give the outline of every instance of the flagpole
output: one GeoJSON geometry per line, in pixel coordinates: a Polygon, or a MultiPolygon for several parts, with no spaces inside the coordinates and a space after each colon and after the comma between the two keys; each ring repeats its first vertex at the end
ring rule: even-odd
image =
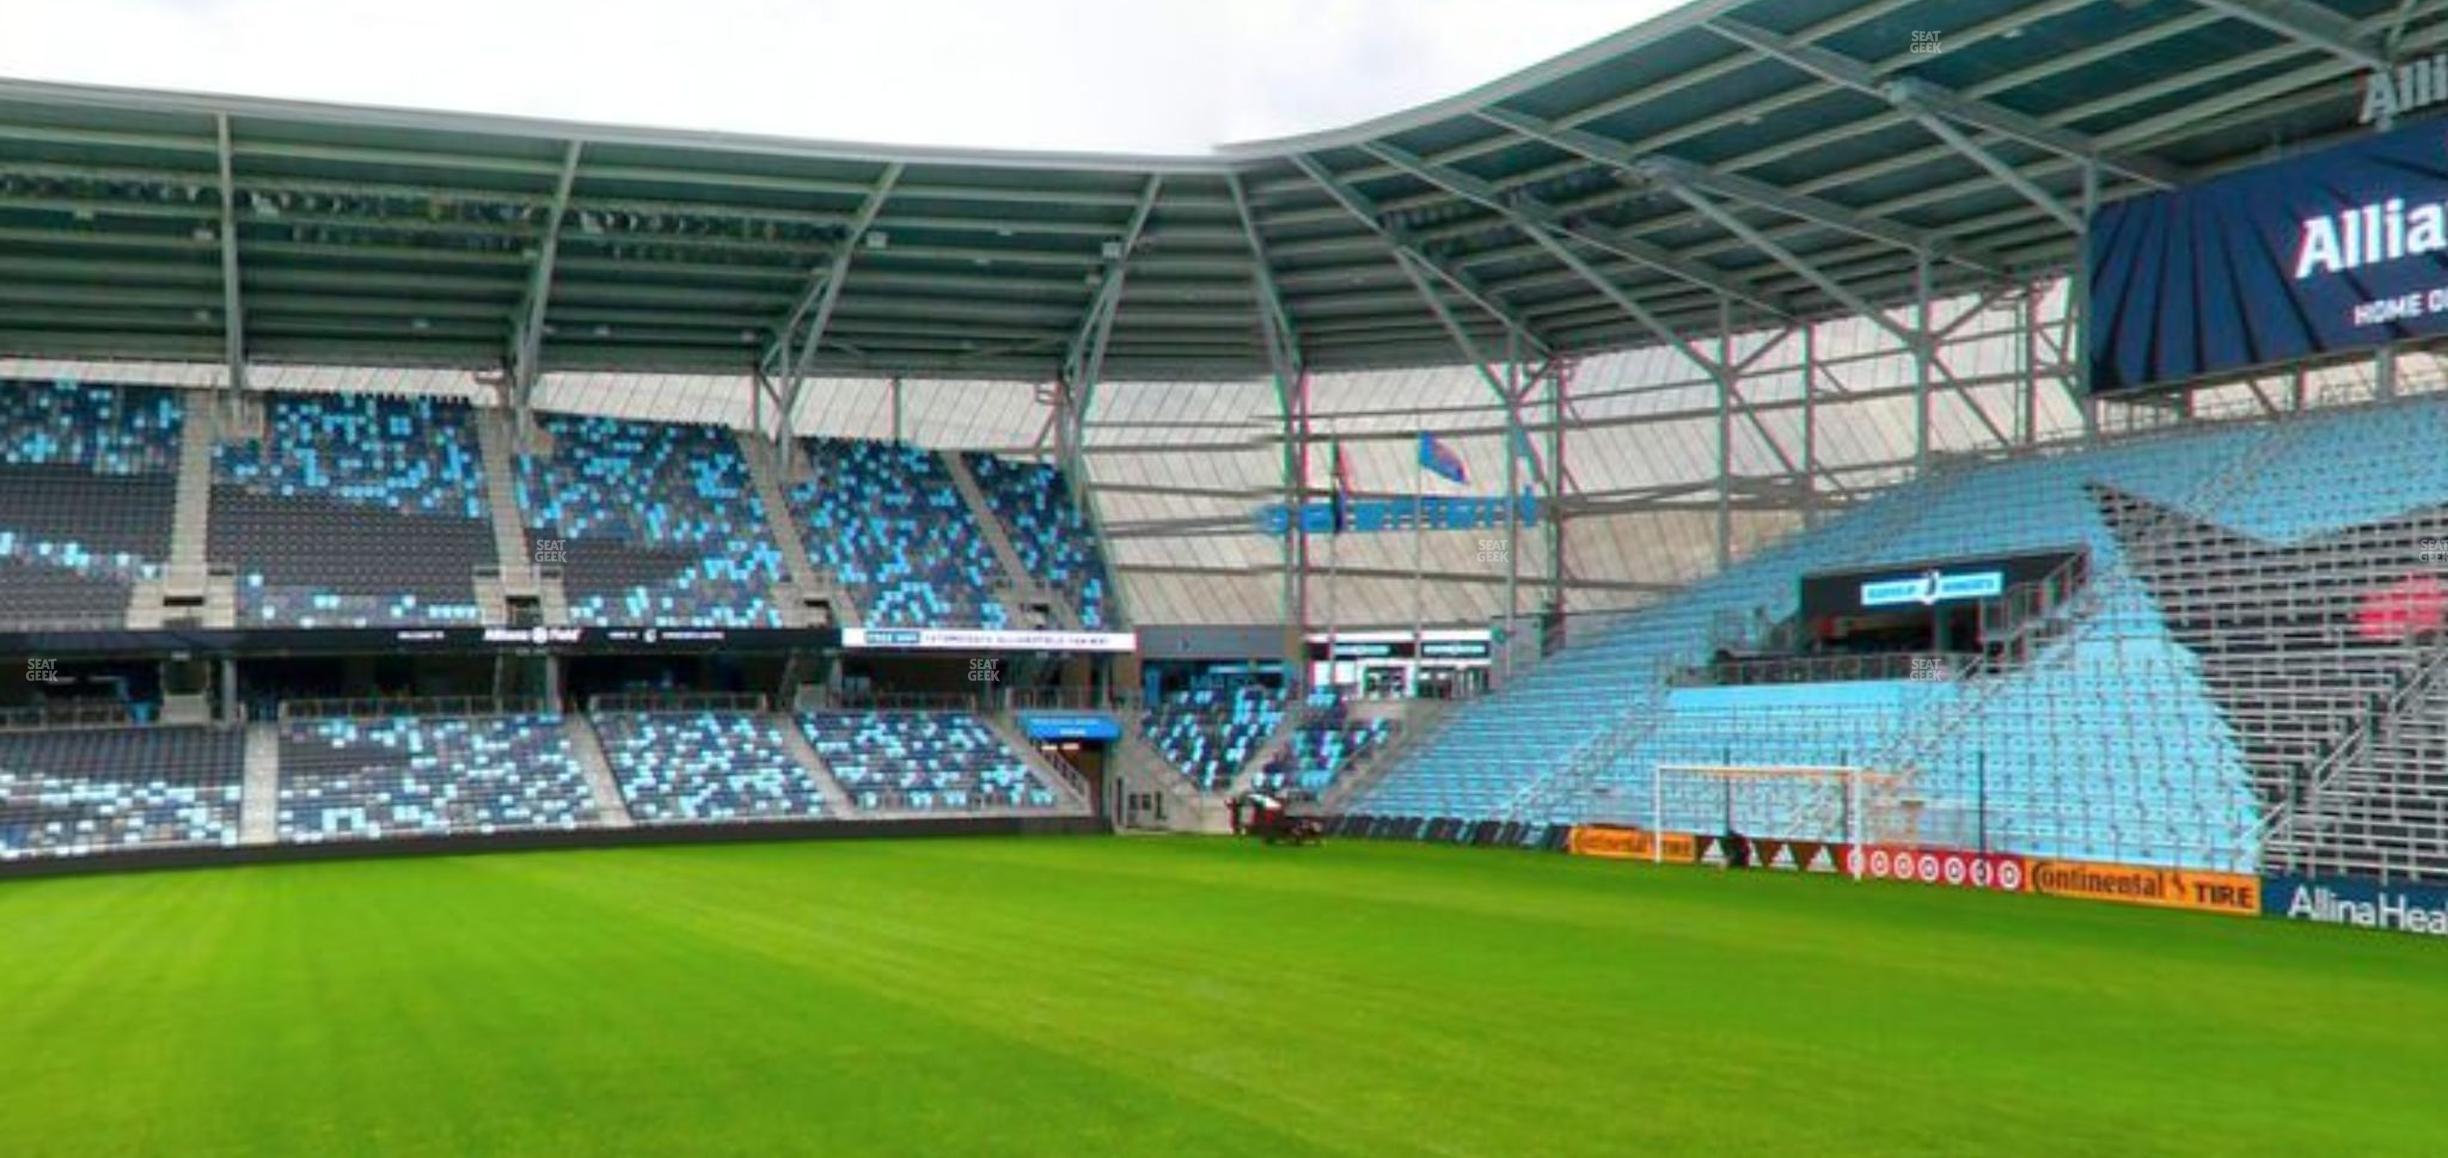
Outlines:
{"type": "Polygon", "coordinates": [[[1416,697],[1421,679],[1421,659],[1424,654],[1424,562],[1425,486],[1426,469],[1424,447],[1415,447],[1415,499],[1412,517],[1414,545],[1413,556],[1414,574],[1413,578],[1414,646],[1405,697],[1416,697]]]}
{"type": "Polygon", "coordinates": [[[1339,544],[1350,518],[1349,506],[1352,498],[1346,485],[1346,463],[1339,438],[1334,445],[1332,454],[1333,492],[1338,498],[1332,508],[1334,516],[1328,547],[1329,571],[1326,595],[1326,685],[1331,689],[1337,686],[1336,674],[1339,667],[1339,629],[1337,619],[1337,592],[1339,585],[1339,544]]]}

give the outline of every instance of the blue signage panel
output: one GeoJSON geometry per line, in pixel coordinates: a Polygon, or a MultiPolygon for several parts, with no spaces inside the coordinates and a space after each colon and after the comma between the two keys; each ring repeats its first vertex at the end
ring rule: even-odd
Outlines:
{"type": "Polygon", "coordinates": [[[1118,722],[1105,715],[1069,713],[1022,713],[1019,717],[1026,735],[1035,741],[1094,741],[1111,742],[1119,739],[1121,734],[1118,722]]]}
{"type": "MultiPolygon", "coordinates": [[[[1412,530],[1415,525],[1433,531],[1502,529],[1506,524],[1508,503],[1501,497],[1412,496],[1392,498],[1352,499],[1345,504],[1348,532],[1377,533],[1412,530]]],[[[1283,503],[1260,506],[1252,516],[1260,534],[1280,538],[1290,531],[1292,517],[1283,503]]],[[[1332,503],[1312,502],[1300,506],[1300,529],[1315,536],[1334,532],[1332,503]]],[[[1518,526],[1532,526],[1539,521],[1539,501],[1527,492],[1515,501],[1513,519],[1518,526]]]]}
{"type": "Polygon", "coordinates": [[[2089,352],[2094,392],[2123,391],[2448,332],[2448,125],[2429,121],[2178,189],[2118,202],[2097,211],[2090,236],[2091,335],[2089,352]]]}
{"type": "Polygon", "coordinates": [[[2000,595],[2004,588],[2004,573],[1998,569],[1955,573],[1931,570],[1916,576],[1864,583],[1861,587],[1860,605],[1865,608],[1916,604],[1926,606],[1953,600],[1991,598],[2000,595]]]}
{"type": "Polygon", "coordinates": [[[2311,878],[2281,875],[2265,877],[2261,892],[2265,915],[2273,917],[2448,937],[2448,886],[2403,883],[2383,884],[2375,881],[2341,877],[2311,878]]]}

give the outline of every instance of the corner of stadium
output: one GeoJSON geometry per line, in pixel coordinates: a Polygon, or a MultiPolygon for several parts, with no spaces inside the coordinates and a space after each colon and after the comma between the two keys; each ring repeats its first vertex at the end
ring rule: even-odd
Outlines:
{"type": "Polygon", "coordinates": [[[877,145],[0,79],[0,974],[0,1155],[907,1154],[2440,1154],[2448,1138],[2433,1080],[2448,1056],[2448,520],[2448,5],[2429,0],[1699,0],[1471,92],[1350,127],[1169,157],[877,145]]]}

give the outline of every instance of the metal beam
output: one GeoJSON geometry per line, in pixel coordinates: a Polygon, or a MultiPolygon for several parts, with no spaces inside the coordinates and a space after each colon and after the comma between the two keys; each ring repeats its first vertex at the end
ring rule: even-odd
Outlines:
{"type": "MultiPolygon", "coordinates": [[[[1856,315],[1871,321],[1914,348],[1927,344],[1927,333],[1916,333],[1894,323],[1884,313],[1809,263],[1711,200],[1705,194],[1685,183],[1673,165],[1642,165],[1642,174],[1691,208],[1757,250],[1791,270],[1856,315]]],[[[1926,265],[1927,250],[1916,250],[1916,259],[1926,265]]]]}
{"type": "Polygon", "coordinates": [[[512,383],[518,410],[524,415],[539,374],[544,324],[557,255],[558,242],[582,152],[582,142],[573,139],[567,143],[538,253],[533,263],[518,315],[514,319],[516,341],[512,361],[512,383]]]}
{"type": "Polygon", "coordinates": [[[901,162],[888,163],[845,228],[839,247],[824,265],[816,271],[780,327],[765,359],[780,370],[784,380],[780,401],[780,421],[773,436],[777,442],[786,440],[814,355],[820,347],[844,287],[848,270],[905,169],[901,162]]]}
{"type": "Polygon", "coordinates": [[[1789,304],[1742,278],[1672,254],[1653,245],[1616,233],[1602,233],[1570,224],[1558,210],[1522,192],[1504,192],[1490,182],[1463,171],[1435,163],[1388,144],[1373,141],[1358,147],[1380,160],[1493,211],[1513,223],[1530,222],[1556,236],[1568,238],[1711,292],[1715,296],[1743,301],[1781,320],[1790,320],[1789,304]]]}
{"type": "Polygon", "coordinates": [[[1726,368],[1703,353],[1573,251],[1555,234],[1550,210],[1536,200],[1517,195],[1509,201],[1481,180],[1428,162],[1393,147],[1371,144],[1362,149],[1409,173],[1476,202],[1495,213],[1647,329],[1661,342],[1674,347],[1711,375],[1722,380],[1726,368]]]}
{"type": "Polygon", "coordinates": [[[1963,96],[1941,86],[1911,78],[1886,81],[1869,64],[1818,46],[1798,42],[1775,32],[1727,17],[1716,17],[1703,23],[1708,30],[1837,85],[1874,96],[1902,107],[1909,101],[1952,119],[1995,131],[2076,159],[2092,161],[2114,171],[2163,189],[2186,183],[2183,169],[2154,158],[2112,150],[2086,134],[2056,126],[1988,101],[1963,96]]]}
{"type": "Polygon", "coordinates": [[[1272,371],[1279,383],[1290,381],[1297,373],[1301,361],[1298,332],[1274,275],[1264,241],[1257,228],[1244,186],[1238,174],[1227,173],[1226,181],[1252,260],[1252,285],[1256,308],[1272,371]]]}
{"type": "Polygon", "coordinates": [[[2391,67],[2385,53],[2359,35],[2353,22],[2320,5],[2308,3],[2285,3],[2277,9],[2256,0],[2194,0],[2200,7],[2261,28],[2313,48],[2325,51],[2361,68],[2383,73],[2391,67]]]}
{"type": "Polygon", "coordinates": [[[244,337],[244,309],[237,244],[231,124],[227,114],[215,114],[220,207],[219,232],[226,376],[224,386],[233,396],[246,387],[246,357],[244,337]]]}
{"type": "MultiPolygon", "coordinates": [[[[1399,258],[1418,259],[1425,269],[1513,333],[1533,354],[1543,357],[1552,351],[1551,344],[1538,334],[1518,312],[1493,298],[1468,275],[1429,258],[1407,231],[1387,223],[1374,202],[1335,177],[1311,157],[1296,154],[1287,158],[1356,220],[1373,233],[1399,258]]],[[[1411,276],[1410,266],[1404,265],[1406,276],[1411,276]]]]}
{"type": "Polygon", "coordinates": [[[1629,175],[1640,176],[1643,163],[1669,167],[1681,183],[1843,232],[1890,244],[1912,253],[1925,251],[1950,262],[2001,280],[2012,276],[2001,259],[1901,223],[1869,214],[1812,195],[1792,193],[1769,183],[1686,160],[1653,154],[1644,156],[1618,141],[1511,110],[1491,107],[1475,112],[1480,119],[1629,175]]]}
{"type": "Polygon", "coordinates": [[[1106,348],[1126,283],[1130,259],[1144,237],[1146,225],[1162,189],[1163,175],[1155,173],[1147,179],[1121,236],[1111,243],[1112,247],[1102,258],[1091,303],[1066,346],[1062,373],[1067,381],[1092,391],[1101,375],[1106,348]]]}

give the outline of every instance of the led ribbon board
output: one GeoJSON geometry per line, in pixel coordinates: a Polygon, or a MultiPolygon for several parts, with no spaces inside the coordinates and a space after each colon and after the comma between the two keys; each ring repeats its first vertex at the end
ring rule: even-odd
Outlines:
{"type": "Polygon", "coordinates": [[[2088,354],[2095,393],[2120,392],[2448,333],[2448,126],[2434,120],[2177,189],[2121,201],[2098,210],[2090,234],[2089,257],[2092,324],[2088,354]]]}

